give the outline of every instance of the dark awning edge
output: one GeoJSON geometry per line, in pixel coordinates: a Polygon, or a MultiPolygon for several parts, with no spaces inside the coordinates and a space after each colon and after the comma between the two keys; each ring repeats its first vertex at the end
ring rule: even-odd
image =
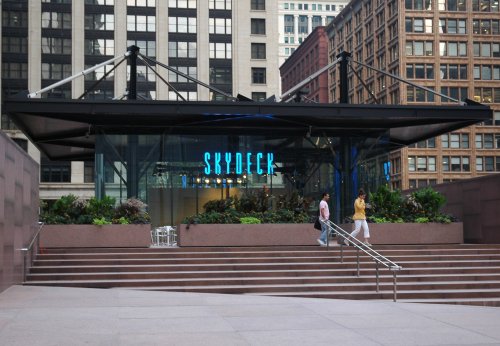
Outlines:
{"type": "Polygon", "coordinates": [[[312,136],[363,136],[372,137],[388,131],[391,144],[403,146],[477,123],[492,119],[492,111],[488,106],[477,104],[463,106],[409,105],[360,105],[338,104],[298,103],[218,102],[136,101],[116,101],[33,99],[6,99],[3,109],[36,146],[52,159],[67,160],[92,157],[95,144],[95,131],[98,127],[107,133],[163,133],[167,127],[172,134],[210,135],[267,135],[300,136],[309,132],[312,136]]]}

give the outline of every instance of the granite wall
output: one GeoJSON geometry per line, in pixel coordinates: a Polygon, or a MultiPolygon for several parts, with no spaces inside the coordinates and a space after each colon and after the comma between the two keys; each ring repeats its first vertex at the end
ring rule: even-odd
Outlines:
{"type": "Polygon", "coordinates": [[[0,130],[0,293],[11,285],[23,283],[23,267],[24,253],[20,249],[26,247],[38,228],[39,192],[39,165],[4,133],[0,130]]]}
{"type": "Polygon", "coordinates": [[[464,180],[433,186],[435,190],[440,192],[448,199],[443,211],[449,213],[457,217],[463,222],[464,228],[464,241],[467,243],[493,243],[500,244],[500,174],[495,173],[488,176],[464,180]]]}

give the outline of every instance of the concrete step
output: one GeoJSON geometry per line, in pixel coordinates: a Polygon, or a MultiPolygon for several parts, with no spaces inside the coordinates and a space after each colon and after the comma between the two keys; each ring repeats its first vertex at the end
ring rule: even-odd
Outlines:
{"type": "MultiPolygon", "coordinates": [[[[194,248],[108,249],[44,249],[30,269],[26,284],[79,287],[143,289],[148,290],[294,296],[345,299],[393,299],[393,272],[380,265],[379,270],[379,292],[376,291],[375,264],[368,256],[360,253],[359,278],[357,270],[357,252],[351,247],[342,247],[343,262],[340,257],[340,247],[325,248],[314,246],[307,247],[194,248]]],[[[420,300],[451,301],[458,303],[469,301],[475,304],[496,304],[496,299],[500,299],[500,246],[466,245],[420,246],[375,246],[377,251],[403,267],[397,274],[398,299],[418,302],[420,300]]]]}

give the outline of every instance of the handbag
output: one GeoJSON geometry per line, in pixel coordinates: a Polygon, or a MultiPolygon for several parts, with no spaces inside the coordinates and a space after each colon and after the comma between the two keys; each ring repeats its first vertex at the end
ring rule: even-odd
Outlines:
{"type": "Polygon", "coordinates": [[[314,228],[318,230],[321,230],[322,229],[321,224],[319,217],[317,217],[314,224],[314,228]]]}

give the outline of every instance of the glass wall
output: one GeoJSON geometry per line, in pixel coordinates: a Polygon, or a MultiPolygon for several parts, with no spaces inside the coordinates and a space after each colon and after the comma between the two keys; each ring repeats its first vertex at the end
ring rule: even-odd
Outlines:
{"type": "MultiPolygon", "coordinates": [[[[340,185],[348,182],[339,162],[336,145],[341,142],[333,138],[323,137],[285,137],[201,135],[153,134],[107,134],[102,132],[96,138],[96,196],[108,195],[122,201],[130,197],[137,197],[148,204],[153,225],[177,225],[184,218],[204,211],[203,206],[207,201],[243,195],[249,193],[264,192],[271,196],[269,208],[275,208],[275,201],[281,196],[295,194],[302,196],[312,215],[316,213],[322,191],[334,196],[340,195],[340,185]]],[[[365,185],[381,169],[370,170],[369,177],[366,171],[366,160],[363,160],[363,176],[360,180],[357,168],[350,172],[354,190],[361,184],[365,185]]],[[[339,201],[334,197],[331,201],[332,219],[338,221],[344,216],[336,206],[339,201]]],[[[375,160],[374,165],[382,165],[381,160],[375,160]]],[[[350,214],[350,206],[345,211],[350,214]]]]}

